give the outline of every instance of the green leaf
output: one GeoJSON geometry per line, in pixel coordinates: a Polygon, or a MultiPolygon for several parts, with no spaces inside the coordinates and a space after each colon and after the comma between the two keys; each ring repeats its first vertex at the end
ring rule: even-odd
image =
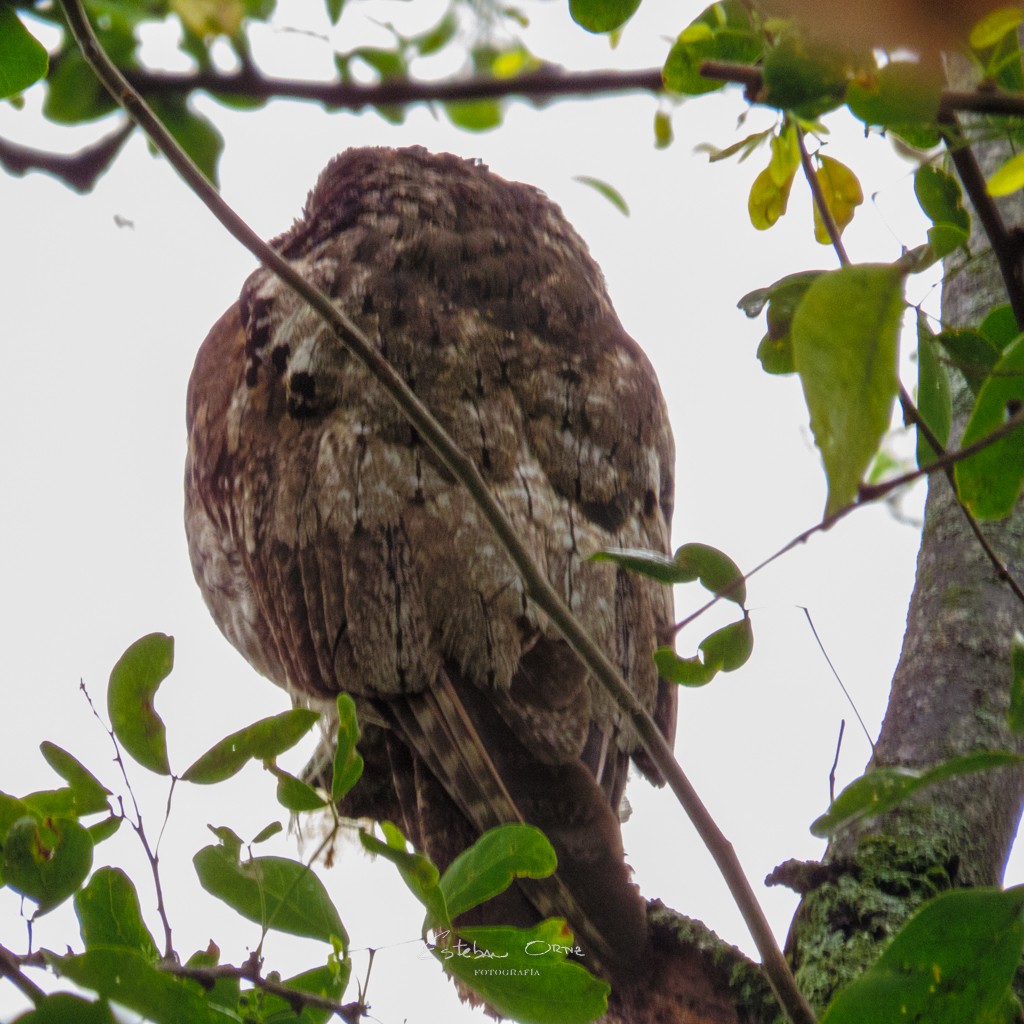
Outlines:
{"type": "Polygon", "coordinates": [[[28,816],[13,823],[4,838],[2,854],[2,876],[5,884],[38,904],[38,914],[44,914],[61,903],[78,890],[88,875],[92,862],[93,844],[86,829],[73,819],[55,818],[42,823],[28,816]]]}
{"type": "Polygon", "coordinates": [[[680,546],[675,553],[673,560],[681,574],[680,582],[698,580],[708,590],[718,596],[734,602],[742,608],[746,599],[746,590],[744,576],[734,561],[722,551],[707,544],[692,542],[680,546]]]}
{"type": "Polygon", "coordinates": [[[43,816],[24,801],[0,791],[0,845],[2,845],[4,838],[11,827],[22,818],[36,818],[41,821],[43,816]]]}
{"type": "Polygon", "coordinates": [[[812,120],[841,105],[846,90],[847,78],[847,56],[824,47],[816,40],[812,46],[795,35],[787,35],[765,53],[762,74],[763,87],[757,101],[794,113],[799,118],[812,120]]]}
{"type": "MultiPolygon", "coordinates": [[[[918,386],[917,401],[918,413],[944,448],[948,441],[952,415],[951,392],[947,369],[938,352],[934,337],[928,326],[926,315],[918,312],[918,386]]],[[[917,464],[920,468],[934,461],[938,456],[919,429],[918,431],[916,453],[917,464]]]]}
{"type": "Polygon", "coordinates": [[[118,831],[124,819],[120,816],[110,815],[110,816],[88,827],[87,831],[94,846],[111,837],[118,831]]]}
{"type": "Polygon", "coordinates": [[[436,25],[422,33],[411,37],[408,42],[420,56],[429,56],[442,50],[455,36],[459,27],[459,21],[453,10],[449,10],[436,25]]]}
{"type": "Polygon", "coordinates": [[[193,860],[200,883],[204,889],[248,919],[260,924],[262,928],[329,941],[336,936],[347,947],[348,937],[337,911],[322,883],[309,867],[295,860],[277,857],[256,857],[241,863],[238,849],[223,846],[208,846],[198,851],[193,860]]]}
{"type": "Polygon", "coordinates": [[[47,119],[59,124],[73,124],[97,119],[117,109],[117,104],[100,82],[76,46],[72,44],[71,48],[63,50],[52,62],[46,82],[47,90],[43,105],[43,114],[47,119]]]}
{"type": "Polygon", "coordinates": [[[75,796],[79,814],[97,813],[108,810],[107,798],[111,791],[102,785],[90,771],[68,752],[48,741],[43,741],[40,745],[40,749],[46,762],[68,783],[75,796]]]}
{"type": "Polygon", "coordinates": [[[11,96],[18,93],[45,76],[48,66],[48,52],[24,26],[11,7],[4,5],[0,7],[0,98],[11,96]]]}
{"type": "Polygon", "coordinates": [[[1019,1007],[1010,989],[1024,946],[1024,887],[1015,887],[1004,892],[993,889],[962,889],[945,892],[924,904],[907,922],[872,967],[841,991],[821,1019],[821,1024],[856,1024],[897,1021],[951,1024],[1008,1022],[1019,1018],[1019,1007]]]}
{"type": "Polygon", "coordinates": [[[744,617],[717,630],[704,639],[699,646],[700,655],[690,658],[684,658],[677,655],[671,647],[659,647],[654,653],[654,659],[660,675],[669,682],[694,687],[706,685],[720,672],[734,671],[746,663],[752,651],[753,639],[749,616],[744,617]]]}
{"type": "Polygon", "coordinates": [[[273,821],[262,829],[257,834],[250,842],[254,845],[264,842],[283,831],[283,827],[280,821],[273,821]]]}
{"type": "Polygon", "coordinates": [[[234,775],[251,760],[270,760],[294,746],[312,727],[319,718],[319,713],[308,709],[297,708],[262,719],[222,739],[193,763],[181,776],[184,781],[200,784],[218,783],[234,775]]]}
{"type": "Polygon", "coordinates": [[[741,0],[724,0],[708,7],[682,32],[670,50],[663,69],[663,78],[667,91],[685,95],[698,95],[722,89],[725,83],[702,77],[700,67],[705,61],[714,60],[741,63],[753,63],[760,57],[762,46],[761,39],[753,30],[748,12],[741,0]]]}
{"type": "MultiPolygon", "coordinates": [[[[973,514],[979,519],[997,519],[1009,515],[1024,484],[1024,424],[999,440],[956,465],[955,474],[959,497],[973,514]]],[[[961,442],[966,447],[983,438],[1005,422],[1009,415],[1024,406],[1024,334],[1009,346],[980,390],[961,442]]]]}
{"type": "MultiPolygon", "coordinates": [[[[204,986],[207,1000],[211,1007],[219,1007],[227,1011],[225,1023],[233,1021],[239,1008],[240,980],[236,977],[227,976],[217,978],[209,988],[204,986]]],[[[216,967],[220,961],[220,950],[212,940],[206,950],[198,951],[188,958],[186,965],[190,967],[216,967]]]]}
{"type": "Polygon", "coordinates": [[[409,852],[407,841],[399,829],[392,822],[386,821],[380,823],[386,842],[382,842],[370,833],[361,829],[359,834],[362,845],[371,854],[382,857],[395,865],[408,888],[427,910],[429,923],[450,926],[450,918],[439,883],[439,871],[428,857],[416,851],[409,852]]]}
{"type": "Polygon", "coordinates": [[[48,957],[49,963],[57,973],[83,988],[95,991],[110,1000],[137,1012],[157,1024],[214,1024],[225,1019],[212,1013],[206,999],[193,983],[186,982],[156,968],[137,952],[123,948],[95,948],[77,956],[48,957]]]}
{"type": "MultiPolygon", "coordinates": [[[[990,309],[978,329],[980,334],[996,348],[996,355],[1002,352],[1019,336],[1020,332],[1011,306],[1006,303],[990,309]]],[[[989,365],[994,366],[995,357],[989,365]]]]}
{"type": "Polygon", "coordinates": [[[897,364],[899,330],[903,307],[902,274],[890,265],[856,265],[821,274],[809,287],[794,316],[792,326],[794,359],[810,414],[811,428],[823,459],[828,483],[826,517],[854,500],[860,482],[888,428],[898,387],[897,364]]]}
{"type": "Polygon", "coordinates": [[[336,25],[339,20],[346,1],[347,0],[325,0],[326,9],[332,25],[336,25]]]}
{"type": "Polygon", "coordinates": [[[868,124],[891,128],[902,134],[906,130],[933,125],[937,119],[942,83],[931,68],[922,64],[903,61],[892,61],[866,77],[858,78],[851,82],[846,92],[847,105],[854,116],[868,124]]]}
{"type": "Polygon", "coordinates": [[[458,855],[441,877],[439,884],[445,899],[449,915],[453,918],[505,891],[516,877],[539,878],[550,876],[557,866],[557,857],[551,844],[540,830],[530,825],[508,824],[488,830],[470,847],[458,855]]]}
{"type": "Polygon", "coordinates": [[[744,577],[735,562],[719,549],[703,544],[692,542],[679,547],[672,559],[660,552],[641,549],[626,549],[614,548],[596,552],[590,556],[590,561],[611,562],[629,571],[643,575],[668,585],[700,581],[705,588],[719,596],[733,601],[742,606],[746,598],[744,577]]]}
{"type": "Polygon", "coordinates": [[[112,670],[108,687],[108,712],[114,734],[121,745],[139,764],[158,774],[170,775],[164,723],[154,709],[153,700],[157,689],[173,668],[173,638],[161,633],[153,633],[139,639],[126,650],[112,670]]]}
{"type": "Polygon", "coordinates": [[[364,762],[356,747],[360,737],[360,731],[355,703],[348,694],[339,694],[337,700],[337,738],[331,785],[331,797],[334,802],[340,801],[353,787],[363,774],[364,762]]]}
{"type": "Polygon", "coordinates": [[[151,100],[154,110],[178,143],[213,185],[218,185],[218,164],[224,145],[223,137],[209,119],[191,109],[186,100],[166,98],[157,100],[154,96],[151,100]]]}
{"type": "Polygon", "coordinates": [[[444,104],[444,110],[453,125],[464,130],[481,132],[490,130],[499,126],[503,118],[503,109],[500,101],[488,99],[451,101],[444,104]]]}
{"type": "Polygon", "coordinates": [[[58,992],[46,996],[30,1011],[16,1018],[14,1024],[80,1024],[119,1024],[106,1002],[93,1002],[79,996],[64,992],[58,992]]]}
{"type": "Polygon", "coordinates": [[[326,806],[328,802],[317,790],[300,779],[281,769],[276,766],[270,766],[271,772],[277,779],[276,797],[279,803],[288,810],[297,813],[319,810],[326,806]]]}
{"type": "Polygon", "coordinates": [[[874,769],[849,784],[835,799],[827,812],[812,823],[810,831],[815,836],[825,838],[835,833],[839,828],[860,820],[887,812],[921,789],[942,781],[979,771],[1024,763],[1024,756],[1004,751],[981,751],[953,758],[927,769],[915,769],[904,767],[887,767],[874,769]]]}
{"type": "Polygon", "coordinates": [[[629,207],[621,193],[610,184],[600,179],[584,175],[574,176],[573,180],[592,188],[605,198],[621,213],[625,216],[629,216],[629,207]]]}
{"type": "Polygon", "coordinates": [[[996,197],[1005,196],[1024,188],[1024,151],[1012,157],[993,173],[987,184],[987,190],[990,195],[996,197]]]}
{"type": "Polygon", "coordinates": [[[595,552],[590,557],[590,561],[615,563],[628,571],[649,577],[667,585],[692,581],[695,577],[686,569],[679,566],[674,559],[659,552],[640,549],[620,549],[616,548],[595,552]]]}
{"type": "Polygon", "coordinates": [[[1009,33],[1014,31],[1021,23],[1024,15],[1019,7],[1006,7],[992,12],[983,18],[972,28],[969,38],[970,46],[975,50],[983,50],[995,46],[1009,33]]]}
{"type": "Polygon", "coordinates": [[[622,26],[639,8],[641,0],[569,0],[569,8],[572,19],[585,30],[594,33],[608,33],[622,26]]]}
{"type": "Polygon", "coordinates": [[[479,927],[467,928],[432,947],[432,952],[448,972],[476,991],[499,1013],[525,1024],[583,1024],[601,1017],[607,1010],[608,985],[592,975],[580,964],[566,959],[566,950],[576,951],[572,934],[561,919],[547,919],[529,930],[506,927],[479,927]]]}
{"type": "Polygon", "coordinates": [[[963,375],[972,391],[976,396],[994,368],[1000,357],[1000,350],[994,343],[977,331],[966,329],[950,329],[941,332],[934,338],[946,351],[953,364],[963,375]]]}
{"type": "Polygon", "coordinates": [[[757,348],[757,355],[765,372],[778,375],[794,373],[796,369],[793,357],[791,333],[792,319],[807,290],[822,271],[807,271],[786,276],[766,288],[758,289],[743,296],[737,304],[749,318],[756,317],[767,306],[766,320],[768,329],[757,348]]]}
{"type": "Polygon", "coordinates": [[[102,866],[93,874],[88,883],[75,895],[74,904],[86,950],[101,946],[113,946],[132,950],[140,954],[149,962],[156,962],[160,955],[155,942],[144,922],[136,889],[129,877],[120,869],[102,866]]]}
{"type": "Polygon", "coordinates": [[[932,222],[933,226],[928,232],[929,244],[936,258],[941,258],[967,243],[971,219],[962,204],[962,192],[958,181],[952,176],[929,164],[921,166],[915,174],[915,193],[922,209],[932,222]]]}
{"type": "Polygon", "coordinates": [[[1010,728],[1017,733],[1024,733],[1024,635],[1019,631],[1015,631],[1011,645],[1011,660],[1012,674],[1010,704],[1007,714],[1007,718],[1010,728]]]}

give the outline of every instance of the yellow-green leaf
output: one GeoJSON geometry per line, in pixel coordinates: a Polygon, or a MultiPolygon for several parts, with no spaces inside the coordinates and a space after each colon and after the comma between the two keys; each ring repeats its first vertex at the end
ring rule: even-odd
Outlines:
{"type": "MultiPolygon", "coordinates": [[[[827,156],[820,156],[818,169],[816,174],[826,206],[830,212],[840,236],[853,218],[856,207],[862,204],[864,196],[858,178],[851,169],[837,160],[827,156]]],[[[819,243],[828,245],[832,242],[817,203],[813,203],[815,238],[819,243]]]]}
{"type": "Polygon", "coordinates": [[[1021,189],[1024,185],[1024,152],[1021,152],[1007,161],[989,177],[987,188],[990,195],[997,197],[1008,195],[1021,189]]]}
{"type": "Polygon", "coordinates": [[[969,39],[971,47],[976,50],[983,50],[996,45],[1007,34],[1017,28],[1024,19],[1024,14],[1018,6],[1004,8],[991,12],[983,18],[972,28],[969,39]]]}
{"type": "Polygon", "coordinates": [[[786,211],[795,172],[781,184],[776,182],[771,163],[757,177],[752,185],[748,200],[748,212],[752,225],[758,230],[766,230],[774,225],[786,211]]]}
{"type": "Polygon", "coordinates": [[[216,35],[233,36],[239,31],[245,12],[245,6],[242,0],[172,0],[170,5],[187,29],[201,38],[216,35]]]}

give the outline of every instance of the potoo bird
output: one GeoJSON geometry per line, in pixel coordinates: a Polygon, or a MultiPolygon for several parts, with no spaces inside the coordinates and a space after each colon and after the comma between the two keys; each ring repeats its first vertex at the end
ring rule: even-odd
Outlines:
{"type": "MultiPolygon", "coordinates": [[[[645,947],[645,909],[625,861],[617,815],[630,759],[657,782],[627,716],[593,680],[545,616],[527,599],[521,578],[469,495],[420,439],[385,392],[315,313],[272,273],[259,268],[204,340],[189,384],[185,519],[194,573],[218,627],[251,664],[302,703],[329,707],[340,690],[355,698],[363,730],[364,776],[340,808],[344,814],[392,820],[442,868],[491,826],[523,821],[539,826],[555,846],[559,868],[549,880],[526,880],[476,912],[478,920],[525,925],[549,915],[565,916],[590,962],[612,976],[636,963],[645,947]]],[[[675,692],[659,679],[651,655],[672,622],[670,590],[587,557],[603,547],[668,549],[674,444],[654,369],[613,312],[599,269],[559,209],[536,189],[501,179],[479,163],[414,149],[349,149],[324,169],[295,224],[272,244],[358,324],[476,465],[535,560],[671,739],[675,717],[675,692]]]]}

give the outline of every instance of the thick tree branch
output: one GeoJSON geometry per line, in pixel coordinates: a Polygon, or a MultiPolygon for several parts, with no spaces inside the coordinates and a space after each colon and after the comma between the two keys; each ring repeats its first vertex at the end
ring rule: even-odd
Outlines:
{"type": "Polygon", "coordinates": [[[376,106],[489,99],[518,98],[539,101],[633,91],[662,92],[663,86],[661,68],[620,71],[608,70],[571,72],[554,65],[546,65],[539,69],[509,78],[477,76],[458,81],[421,81],[410,79],[395,79],[372,85],[272,78],[250,69],[228,74],[212,71],[199,71],[180,74],[134,69],[124,71],[124,76],[135,89],[147,96],[182,95],[198,91],[250,98],[285,98],[315,101],[329,107],[356,111],[376,106]]]}
{"type": "Polygon", "coordinates": [[[327,323],[339,339],[386,390],[416,430],[450,472],[466,487],[522,576],[527,594],[543,610],[592,674],[628,714],[647,752],[661,771],[716,862],[754,940],[777,998],[794,1024],[813,1024],[816,1018],[800,992],[733,849],[694,790],[655,723],[638,702],[602,649],[588,636],[533,560],[488,488],[475,464],[458,449],[432,414],[419,401],[403,379],[343,311],[339,309],[261,238],[225,203],[102,50],[79,0],[60,0],[81,52],[113,97],[144,130],[194,192],[237,240],[308,303],[327,323]]]}

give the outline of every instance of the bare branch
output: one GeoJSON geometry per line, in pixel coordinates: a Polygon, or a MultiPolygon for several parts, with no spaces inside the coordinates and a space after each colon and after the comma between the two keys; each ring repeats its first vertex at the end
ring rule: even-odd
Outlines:
{"type": "Polygon", "coordinates": [[[421,81],[410,79],[394,79],[372,85],[270,78],[250,68],[231,74],[203,71],[179,74],[135,69],[124,71],[124,77],[136,90],[147,96],[186,95],[197,91],[249,98],[288,98],[314,101],[330,107],[357,111],[375,106],[488,99],[520,98],[538,101],[632,91],[661,92],[663,87],[661,68],[620,71],[609,70],[572,72],[550,63],[539,69],[509,78],[476,76],[459,81],[421,81]]]}
{"type": "Polygon", "coordinates": [[[39,170],[54,176],[79,193],[85,193],[91,190],[98,179],[114,159],[134,129],[132,121],[125,121],[115,131],[73,154],[54,153],[22,146],[0,137],[0,164],[8,173],[20,177],[32,170],[39,170]]]}

